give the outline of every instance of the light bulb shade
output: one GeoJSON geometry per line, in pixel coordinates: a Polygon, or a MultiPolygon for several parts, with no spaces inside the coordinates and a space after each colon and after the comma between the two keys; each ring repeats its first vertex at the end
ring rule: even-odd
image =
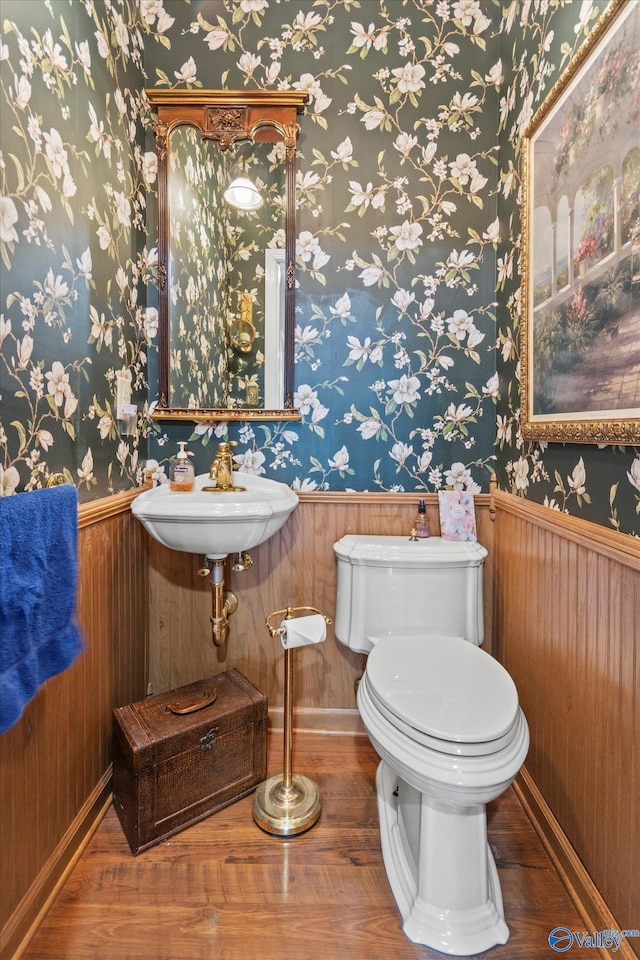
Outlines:
{"type": "Polygon", "coordinates": [[[256,186],[246,177],[238,177],[231,182],[224,194],[224,198],[226,202],[235,207],[242,210],[254,210],[259,208],[262,204],[263,200],[256,186]]]}

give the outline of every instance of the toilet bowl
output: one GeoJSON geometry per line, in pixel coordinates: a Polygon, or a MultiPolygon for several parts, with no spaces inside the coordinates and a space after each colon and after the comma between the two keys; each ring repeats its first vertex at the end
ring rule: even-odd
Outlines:
{"type": "Polygon", "coordinates": [[[432,539],[415,543],[404,538],[348,536],[333,546],[338,559],[336,635],[342,643],[369,654],[366,669],[358,689],[358,707],[369,737],[381,759],[376,778],[382,849],[386,873],[409,939],[450,955],[463,956],[481,952],[508,939],[498,872],[487,840],[485,804],[500,795],[512,782],[526,756],[530,736],[513,681],[505,669],[479,646],[483,638],[481,572],[486,552],[480,545],[432,539]]]}

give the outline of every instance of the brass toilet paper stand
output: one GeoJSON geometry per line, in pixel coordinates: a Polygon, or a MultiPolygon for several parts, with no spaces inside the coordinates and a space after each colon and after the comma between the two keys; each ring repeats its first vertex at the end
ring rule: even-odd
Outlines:
{"type": "MultiPolygon", "coordinates": [[[[254,796],[253,817],[258,826],[268,833],[281,836],[293,836],[305,831],[315,824],[321,814],[321,797],[317,785],[307,777],[292,772],[293,722],[293,648],[284,648],[284,683],[284,772],[270,778],[259,785],[254,796]]],[[[313,607],[304,606],[287,608],[270,613],[265,622],[272,637],[282,638],[286,628],[271,626],[270,622],[273,617],[284,615],[285,620],[294,619],[294,612],[307,611],[320,614],[328,625],[332,620],[313,607]]]]}

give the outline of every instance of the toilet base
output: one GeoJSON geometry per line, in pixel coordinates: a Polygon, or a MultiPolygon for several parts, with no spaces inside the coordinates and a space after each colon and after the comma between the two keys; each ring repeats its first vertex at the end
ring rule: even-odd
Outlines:
{"type": "Polygon", "coordinates": [[[382,851],[387,876],[403,921],[404,934],[412,941],[453,956],[469,956],[507,942],[509,931],[504,919],[501,889],[495,862],[486,838],[486,812],[483,804],[460,807],[445,805],[404,782],[385,762],[381,760],[376,777],[382,851]]]}

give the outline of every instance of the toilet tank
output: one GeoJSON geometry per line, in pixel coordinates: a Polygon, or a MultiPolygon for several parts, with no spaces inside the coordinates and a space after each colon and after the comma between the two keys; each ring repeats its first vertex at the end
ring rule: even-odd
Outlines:
{"type": "Polygon", "coordinates": [[[378,640],[391,636],[460,637],[479,646],[484,638],[483,613],[482,567],[488,551],[476,542],[451,541],[436,537],[411,541],[408,537],[347,535],[333,545],[337,560],[337,590],[335,634],[343,644],[358,652],[369,653],[378,640]]]}

